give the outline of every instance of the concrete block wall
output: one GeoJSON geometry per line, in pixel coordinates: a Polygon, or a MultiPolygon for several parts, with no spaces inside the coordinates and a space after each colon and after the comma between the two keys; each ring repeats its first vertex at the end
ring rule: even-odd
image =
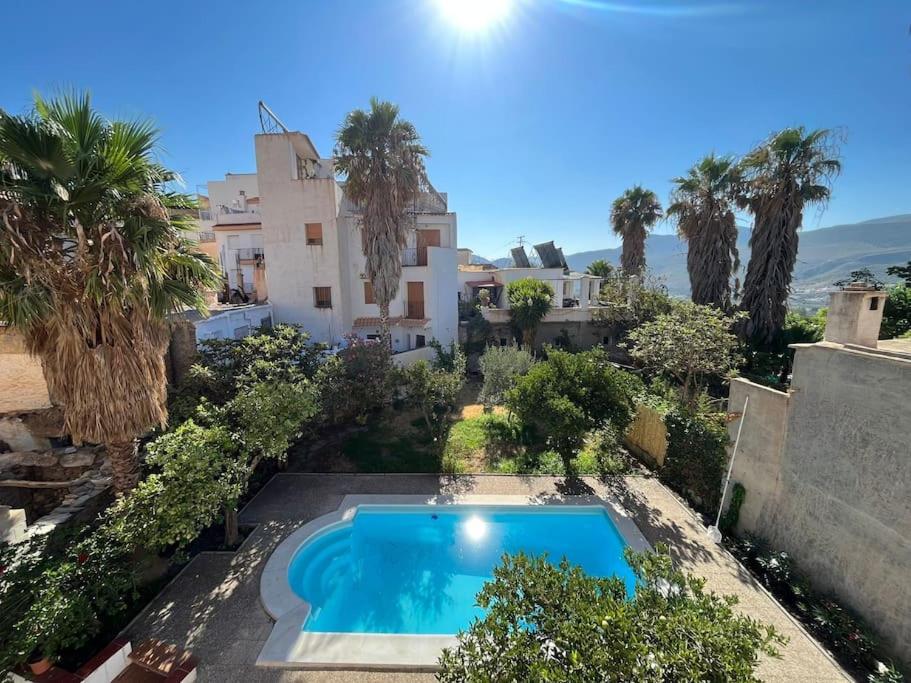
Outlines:
{"type": "MultiPolygon", "coordinates": [[[[737,379],[731,384],[730,411],[741,411],[747,395],[750,403],[731,480],[742,483],[747,491],[739,522],[740,531],[750,531],[767,539],[774,548],[788,552],[820,590],[831,592],[864,618],[898,657],[911,664],[911,419],[911,358],[846,348],[838,344],[824,343],[797,346],[791,390],[787,395],[737,379]]],[[[730,424],[732,440],[736,434],[738,420],[730,424]]]]}

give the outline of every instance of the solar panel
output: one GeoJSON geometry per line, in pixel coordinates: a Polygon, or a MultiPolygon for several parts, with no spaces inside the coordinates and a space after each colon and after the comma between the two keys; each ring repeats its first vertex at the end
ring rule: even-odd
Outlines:
{"type": "Polygon", "coordinates": [[[523,245],[510,250],[515,267],[520,268],[530,268],[531,266],[523,245]]]}
{"type": "Polygon", "coordinates": [[[555,247],[553,241],[534,245],[534,248],[538,254],[542,263],[542,267],[547,268],[564,268],[564,260],[555,247]]]}

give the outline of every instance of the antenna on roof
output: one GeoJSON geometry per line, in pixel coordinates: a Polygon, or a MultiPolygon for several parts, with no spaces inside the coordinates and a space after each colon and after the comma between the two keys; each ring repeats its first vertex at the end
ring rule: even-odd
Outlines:
{"type": "Polygon", "coordinates": [[[288,133],[288,129],[272,110],[261,100],[258,103],[259,116],[262,132],[265,134],[288,133]]]}

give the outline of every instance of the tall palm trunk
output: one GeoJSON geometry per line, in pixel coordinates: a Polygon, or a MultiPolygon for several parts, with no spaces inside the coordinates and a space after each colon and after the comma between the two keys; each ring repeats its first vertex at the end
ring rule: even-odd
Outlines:
{"type": "Polygon", "coordinates": [[[798,231],[802,221],[802,211],[795,201],[783,200],[776,196],[757,209],[754,229],[750,239],[751,255],[744,284],[744,291],[741,307],[750,314],[744,325],[744,334],[763,344],[770,344],[784,325],[794,266],[796,262],[799,237],[798,231]]]}
{"type": "Polygon", "coordinates": [[[388,302],[383,302],[379,304],[380,316],[380,329],[382,342],[389,348],[392,349],[392,341],[389,323],[390,313],[390,307],[388,302]]]}
{"type": "Polygon", "coordinates": [[[130,441],[117,442],[105,444],[106,449],[112,468],[112,482],[116,494],[122,495],[135,487],[139,480],[138,445],[136,440],[130,441]]]}
{"type": "Polygon", "coordinates": [[[621,266],[625,274],[630,275],[638,275],[644,270],[646,265],[645,256],[645,245],[646,233],[645,229],[639,226],[631,227],[624,235],[622,241],[621,266]]]}

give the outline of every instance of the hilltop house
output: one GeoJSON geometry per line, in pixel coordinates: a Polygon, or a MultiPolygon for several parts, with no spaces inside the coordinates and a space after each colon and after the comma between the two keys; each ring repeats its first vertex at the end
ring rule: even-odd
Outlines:
{"type": "Polygon", "coordinates": [[[510,325],[509,303],[506,292],[509,283],[524,278],[533,278],[547,283],[554,291],[552,308],[540,325],[536,341],[541,344],[550,343],[568,336],[574,346],[587,348],[595,345],[612,343],[606,329],[598,323],[597,313],[601,308],[598,297],[602,278],[584,273],[572,272],[567,266],[561,250],[551,242],[535,245],[541,265],[532,264],[522,247],[513,250],[513,267],[498,267],[488,264],[471,264],[471,249],[459,249],[459,300],[465,302],[477,302],[484,291],[490,302],[481,308],[481,315],[492,325],[492,338],[504,345],[513,335],[510,325]]]}

